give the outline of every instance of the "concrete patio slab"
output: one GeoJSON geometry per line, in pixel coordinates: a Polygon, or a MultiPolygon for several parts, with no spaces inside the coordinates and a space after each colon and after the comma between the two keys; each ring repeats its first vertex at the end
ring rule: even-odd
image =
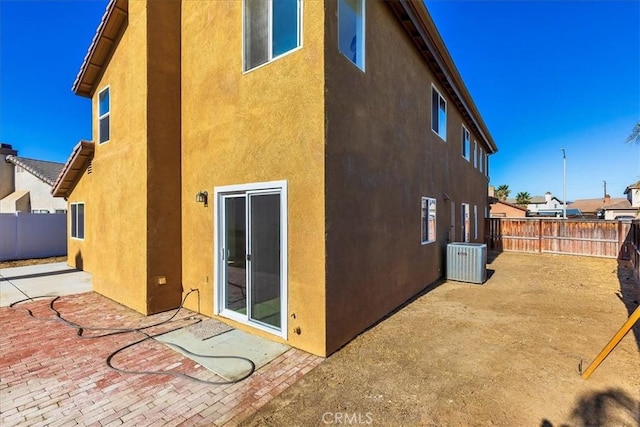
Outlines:
{"type": "Polygon", "coordinates": [[[0,268],[0,306],[4,307],[16,302],[30,297],[43,296],[62,296],[92,291],[92,278],[89,273],[69,267],[64,261],[59,263],[43,264],[28,266],[8,268],[0,268]]]}
{"type": "Polygon", "coordinates": [[[187,353],[178,348],[172,347],[184,355],[229,381],[233,381],[243,377],[252,369],[249,361],[254,362],[256,370],[265,365],[290,349],[287,345],[281,344],[235,329],[206,340],[201,340],[185,329],[179,329],[156,337],[159,341],[170,344],[176,344],[194,353],[212,357],[202,357],[187,353]]]}

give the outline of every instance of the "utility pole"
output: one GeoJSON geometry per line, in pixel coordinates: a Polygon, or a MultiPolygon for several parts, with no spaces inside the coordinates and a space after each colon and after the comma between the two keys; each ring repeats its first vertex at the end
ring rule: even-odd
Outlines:
{"type": "Polygon", "coordinates": [[[566,209],[567,200],[566,199],[566,158],[565,149],[561,148],[563,155],[563,217],[566,221],[567,218],[566,209]]]}
{"type": "Polygon", "coordinates": [[[604,196],[602,197],[606,198],[607,194],[607,184],[606,180],[603,180],[604,186],[604,196]]]}

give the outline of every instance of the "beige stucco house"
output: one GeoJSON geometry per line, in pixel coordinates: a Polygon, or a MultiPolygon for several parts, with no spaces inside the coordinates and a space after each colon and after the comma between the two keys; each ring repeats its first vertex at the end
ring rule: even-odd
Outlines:
{"type": "Polygon", "coordinates": [[[640,180],[637,183],[631,184],[625,188],[624,193],[627,197],[627,199],[631,206],[636,208],[640,208],[640,180]]]}
{"type": "Polygon", "coordinates": [[[2,143],[0,147],[0,213],[13,213],[17,212],[36,213],[64,213],[66,209],[66,202],[60,198],[56,198],[51,195],[52,186],[63,167],[62,163],[34,159],[18,156],[18,152],[10,144],[2,143]]]}
{"type": "Polygon", "coordinates": [[[488,178],[488,156],[498,150],[422,1],[339,0],[335,1],[143,1],[111,0],[73,87],[76,94],[90,98],[93,104],[93,141],[78,143],[53,191],[68,200],[70,216],[69,260],[92,273],[96,291],[145,314],[176,308],[187,291],[197,289],[199,294],[187,298],[186,307],[220,319],[234,326],[324,356],[330,354],[443,275],[446,243],[455,240],[482,241],[488,178]]]}

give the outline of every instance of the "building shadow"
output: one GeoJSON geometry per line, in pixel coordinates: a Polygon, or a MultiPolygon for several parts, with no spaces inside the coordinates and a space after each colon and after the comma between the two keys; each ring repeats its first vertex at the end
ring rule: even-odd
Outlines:
{"type": "Polygon", "coordinates": [[[594,427],[625,426],[640,425],[640,402],[636,401],[623,390],[613,388],[602,391],[590,392],[583,395],[579,399],[572,412],[570,424],[553,424],[550,420],[544,419],[540,422],[540,427],[594,427]]]}
{"type": "Polygon", "coordinates": [[[502,232],[502,224],[499,218],[489,218],[485,220],[485,243],[487,246],[487,264],[491,264],[503,251],[502,232]]]}
{"type": "Polygon", "coordinates": [[[487,264],[491,264],[503,253],[500,251],[488,251],[487,254],[487,264]]]}
{"type": "Polygon", "coordinates": [[[83,272],[83,260],[82,253],[80,250],[76,253],[75,258],[75,268],[78,270],[82,270],[83,272]]]}
{"type": "Polygon", "coordinates": [[[76,272],[80,269],[70,268],[69,269],[50,271],[39,273],[25,274],[17,276],[1,276],[0,281],[5,281],[25,279],[35,278],[42,277],[67,274],[76,272]]]}

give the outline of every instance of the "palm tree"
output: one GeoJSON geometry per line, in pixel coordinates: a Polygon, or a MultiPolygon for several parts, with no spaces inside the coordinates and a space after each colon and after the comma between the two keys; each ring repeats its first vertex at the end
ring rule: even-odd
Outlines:
{"type": "Polygon", "coordinates": [[[640,122],[638,122],[633,128],[631,133],[629,136],[626,140],[627,143],[631,143],[634,142],[640,144],[640,122]]]}
{"type": "Polygon", "coordinates": [[[525,206],[531,203],[531,195],[527,192],[519,192],[516,196],[516,202],[518,205],[525,206]]]}
{"type": "Polygon", "coordinates": [[[508,197],[510,193],[509,186],[504,184],[498,186],[495,192],[496,197],[501,201],[505,201],[508,197]]]}

